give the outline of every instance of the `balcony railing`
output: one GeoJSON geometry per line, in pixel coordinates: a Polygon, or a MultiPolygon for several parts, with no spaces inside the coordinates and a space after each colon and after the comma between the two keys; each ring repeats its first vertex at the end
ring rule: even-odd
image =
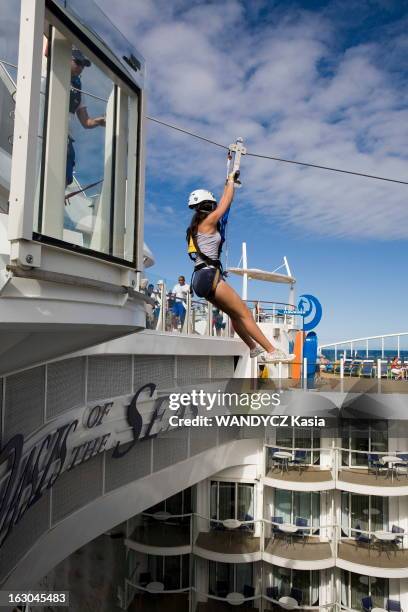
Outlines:
{"type": "Polygon", "coordinates": [[[408,486],[408,451],[393,450],[379,451],[365,451],[333,446],[324,448],[289,447],[267,444],[265,462],[265,476],[273,479],[302,482],[318,482],[330,480],[375,486],[408,486]]]}

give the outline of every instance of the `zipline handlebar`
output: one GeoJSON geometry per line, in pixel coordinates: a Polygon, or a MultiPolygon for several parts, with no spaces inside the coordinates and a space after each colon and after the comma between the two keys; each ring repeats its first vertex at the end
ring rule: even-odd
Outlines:
{"type": "MultiPolygon", "coordinates": [[[[227,160],[227,178],[231,173],[235,175],[237,173],[239,174],[240,170],[241,156],[246,154],[246,149],[243,144],[243,137],[236,138],[236,142],[230,145],[228,151],[227,160]]],[[[241,181],[237,178],[235,181],[235,187],[242,187],[241,181]]]]}

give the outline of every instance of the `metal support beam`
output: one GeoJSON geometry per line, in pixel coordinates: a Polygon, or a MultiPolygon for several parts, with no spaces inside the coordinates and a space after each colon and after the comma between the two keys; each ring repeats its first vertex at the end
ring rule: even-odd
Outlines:
{"type": "Polygon", "coordinates": [[[32,240],[34,214],[34,195],[36,191],[37,175],[37,165],[35,161],[37,157],[38,141],[42,54],[44,23],[44,0],[21,0],[18,73],[15,114],[13,149],[11,176],[9,219],[8,235],[10,240],[26,239],[32,240]]]}

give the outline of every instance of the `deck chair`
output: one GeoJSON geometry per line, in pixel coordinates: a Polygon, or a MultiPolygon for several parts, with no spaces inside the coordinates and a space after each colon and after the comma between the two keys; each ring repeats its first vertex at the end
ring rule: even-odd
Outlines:
{"type": "Polygon", "coordinates": [[[368,473],[372,468],[375,472],[375,475],[377,479],[380,469],[381,468],[385,466],[381,463],[379,454],[373,453],[369,453],[367,458],[368,462],[368,473]]]}
{"type": "Polygon", "coordinates": [[[303,538],[303,545],[305,544],[306,540],[306,535],[310,533],[310,531],[308,527],[308,520],[302,517],[296,517],[295,520],[295,524],[298,528],[297,532],[293,535],[298,536],[299,536],[303,538]]]}
{"type": "Polygon", "coordinates": [[[295,588],[291,588],[290,594],[290,598],[291,597],[297,601],[299,606],[301,605],[303,597],[303,593],[302,590],[295,588]]]}
{"type": "Polygon", "coordinates": [[[299,473],[300,475],[302,466],[304,467],[306,462],[306,457],[307,451],[303,450],[296,450],[294,454],[293,459],[290,460],[290,465],[298,465],[299,473]]]}
{"type": "Polygon", "coordinates": [[[388,599],[386,609],[390,612],[403,612],[401,606],[400,602],[398,600],[394,600],[388,599]]]}
{"type": "Polygon", "coordinates": [[[361,367],[360,376],[362,377],[366,377],[370,378],[374,377],[374,361],[372,360],[363,360],[361,367]]]}
{"type": "MultiPolygon", "coordinates": [[[[403,528],[396,525],[392,525],[391,532],[393,533],[404,534],[404,530],[403,528]]],[[[403,542],[403,536],[398,536],[395,540],[396,545],[401,544],[402,546],[403,542]]]]}
{"type": "Polygon", "coordinates": [[[266,587],[266,596],[271,599],[278,600],[279,596],[279,587],[277,586],[266,587]]]}
{"type": "Polygon", "coordinates": [[[278,461],[272,457],[274,453],[279,451],[279,447],[269,447],[268,450],[267,459],[268,463],[268,467],[272,472],[276,466],[281,464],[278,461]]]}
{"type": "Polygon", "coordinates": [[[373,602],[371,596],[369,596],[361,599],[361,605],[364,612],[371,612],[371,611],[373,607],[373,602]]]}

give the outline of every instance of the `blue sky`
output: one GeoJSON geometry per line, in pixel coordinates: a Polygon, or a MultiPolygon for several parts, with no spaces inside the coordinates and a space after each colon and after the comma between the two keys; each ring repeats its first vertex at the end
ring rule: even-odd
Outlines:
{"type": "MultiPolygon", "coordinates": [[[[98,0],[98,4],[147,60],[148,113],[227,145],[242,135],[249,151],[408,180],[408,118],[407,101],[408,1],[402,0],[293,1],[289,0],[225,0],[216,3],[193,0],[119,0],[113,8],[109,0],[98,0]]],[[[408,186],[399,185],[292,166],[248,157],[242,163],[243,188],[235,196],[229,230],[229,265],[238,264],[242,240],[247,241],[250,266],[275,269],[285,254],[298,281],[296,291],[315,294],[323,303],[324,317],[318,330],[321,342],[406,330],[405,315],[408,293],[405,277],[408,231],[408,186]]],[[[189,191],[202,187],[221,193],[226,168],[224,151],[148,122],[145,238],[157,258],[151,277],[175,280],[180,273],[190,276],[192,268],[185,252],[184,231],[189,221],[187,202],[189,191]]],[[[250,289],[251,297],[286,301],[287,291],[279,286],[253,283],[250,289]]],[[[83,78],[83,88],[93,88],[91,72],[83,78]]],[[[90,114],[101,112],[89,105],[90,114]]],[[[239,289],[239,281],[230,280],[239,289]]]]}
{"type": "MultiPolygon", "coordinates": [[[[258,152],[397,178],[407,179],[408,131],[406,54],[408,49],[408,3],[399,1],[298,2],[230,1],[218,3],[151,0],[140,2],[123,1],[111,17],[146,58],[148,70],[149,113],[228,145],[237,136],[243,136],[250,152],[258,152]]],[[[323,303],[324,317],[318,331],[322,342],[405,330],[404,314],[408,291],[404,280],[408,233],[408,187],[314,170],[296,168],[275,162],[245,158],[242,165],[243,188],[236,194],[229,230],[229,264],[237,265],[242,241],[247,240],[250,265],[273,270],[286,254],[298,283],[298,292],[314,293],[323,303]]],[[[184,233],[189,217],[186,205],[189,190],[204,186],[220,194],[225,171],[224,151],[149,123],[148,134],[146,210],[146,240],[158,259],[154,274],[173,280],[180,273],[190,276],[190,266],[185,254],[184,233]]],[[[286,301],[286,288],[254,283],[249,291],[252,296],[286,301]]],[[[100,0],[103,9],[109,4],[100,0]]]]}

